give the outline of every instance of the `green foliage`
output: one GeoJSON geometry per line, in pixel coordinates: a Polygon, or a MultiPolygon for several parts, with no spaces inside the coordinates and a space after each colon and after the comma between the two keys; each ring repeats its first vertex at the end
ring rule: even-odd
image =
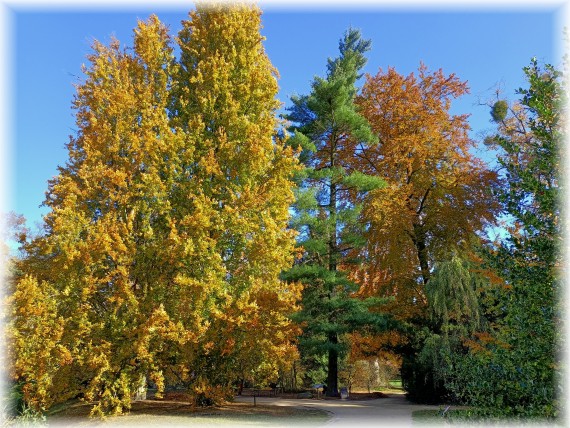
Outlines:
{"type": "Polygon", "coordinates": [[[40,426],[47,426],[47,421],[45,415],[28,405],[24,399],[24,395],[22,390],[23,384],[21,383],[13,383],[8,390],[4,391],[4,395],[1,402],[2,406],[2,414],[4,426],[9,426],[13,425],[18,427],[25,426],[37,427],[40,426]]]}
{"type": "Polygon", "coordinates": [[[560,351],[560,308],[558,300],[561,283],[558,270],[560,259],[558,251],[561,242],[559,214],[559,150],[563,141],[562,105],[564,94],[561,73],[548,64],[542,70],[535,59],[524,69],[530,88],[517,91],[521,96],[521,112],[517,121],[529,129],[524,133],[515,133],[506,128],[500,128],[495,140],[503,150],[499,160],[505,171],[506,185],[496,190],[505,210],[515,220],[508,239],[496,248],[489,248],[485,262],[504,279],[504,287],[495,295],[501,314],[497,319],[492,336],[458,362],[455,382],[450,386],[463,401],[476,407],[477,413],[487,416],[554,418],[560,413],[559,389],[560,351]]]}
{"type": "Polygon", "coordinates": [[[347,174],[344,164],[350,141],[362,141],[372,145],[377,141],[364,117],[359,114],[354,104],[358,74],[366,62],[364,54],[370,47],[369,41],[362,40],[358,31],[349,29],[339,44],[340,56],[333,60],[329,58],[327,78],[314,78],[310,95],[293,97],[287,118],[295,124],[289,144],[301,149],[300,160],[305,166],[304,172],[298,176],[300,186],[294,206],[295,216],[291,223],[299,232],[299,245],[303,250],[302,257],[294,267],[282,275],[288,281],[298,281],[304,284],[301,311],[293,318],[303,326],[303,333],[298,340],[303,361],[322,361],[322,356],[327,355],[327,395],[338,395],[338,361],[349,349],[342,336],[364,326],[377,329],[385,328],[386,320],[368,309],[377,304],[377,299],[361,300],[352,294],[359,288],[348,278],[345,266],[353,261],[348,254],[356,247],[362,245],[362,226],[358,220],[360,207],[354,204],[351,195],[368,192],[384,185],[383,180],[357,172],[347,174]]]}
{"type": "Polygon", "coordinates": [[[458,255],[454,253],[449,260],[436,263],[435,269],[426,287],[426,293],[430,315],[430,321],[427,326],[411,332],[412,340],[410,344],[411,351],[404,355],[402,367],[402,378],[404,387],[408,393],[409,398],[417,402],[436,403],[447,401],[457,401],[458,399],[450,385],[454,384],[457,362],[462,360],[467,351],[463,344],[464,340],[483,327],[483,322],[477,289],[486,283],[483,277],[474,270],[474,265],[458,255]]]}
{"type": "Polygon", "coordinates": [[[350,188],[354,188],[361,192],[369,192],[374,190],[383,188],[386,186],[386,182],[382,179],[378,177],[365,174],[359,171],[353,171],[348,175],[344,177],[342,184],[350,188]]]}
{"type": "Polygon", "coordinates": [[[479,417],[540,418],[551,418],[556,416],[559,410],[556,404],[556,392],[554,386],[554,380],[548,373],[548,357],[539,353],[544,350],[535,348],[532,338],[528,338],[528,354],[523,358],[523,351],[496,345],[490,348],[488,353],[470,353],[455,360],[454,377],[448,382],[448,386],[462,403],[474,406],[473,414],[479,417]]]}
{"type": "Polygon", "coordinates": [[[301,354],[301,362],[303,370],[303,386],[306,388],[310,388],[316,384],[326,384],[327,380],[327,354],[322,352],[305,352],[301,354]]]}
{"type": "Polygon", "coordinates": [[[480,275],[473,272],[473,267],[465,260],[454,254],[451,259],[436,264],[434,273],[426,286],[426,295],[432,318],[435,324],[436,331],[446,334],[455,333],[459,328],[463,335],[467,336],[480,327],[479,301],[476,290],[480,287],[483,280],[480,275]]]}
{"type": "Polygon", "coordinates": [[[493,104],[491,111],[492,120],[495,122],[499,122],[503,121],[506,117],[508,112],[508,103],[504,100],[500,100],[496,102],[493,104]]]}
{"type": "Polygon", "coordinates": [[[503,150],[499,160],[505,174],[505,184],[495,190],[505,212],[514,220],[509,237],[498,246],[486,248],[483,265],[493,281],[485,281],[478,275],[473,275],[469,265],[454,256],[451,260],[438,264],[426,288],[432,323],[431,328],[417,333],[411,346],[416,352],[404,359],[402,370],[404,384],[414,399],[427,400],[439,396],[473,406],[468,415],[456,416],[457,420],[467,417],[501,421],[505,418],[555,418],[560,413],[559,390],[560,349],[558,292],[560,285],[558,272],[560,236],[559,215],[559,149],[562,142],[562,113],[563,89],[560,72],[547,64],[542,71],[535,59],[524,70],[529,83],[529,89],[520,89],[521,102],[510,110],[515,116],[506,118],[507,105],[500,102],[493,107],[492,115],[499,123],[499,134],[489,138],[490,144],[503,150]]]}
{"type": "Polygon", "coordinates": [[[446,387],[446,382],[450,374],[449,371],[452,354],[457,346],[455,339],[435,334],[425,327],[414,332],[410,346],[415,352],[406,352],[403,358],[401,369],[402,385],[409,399],[416,402],[434,404],[446,401],[449,393],[446,387]]]}

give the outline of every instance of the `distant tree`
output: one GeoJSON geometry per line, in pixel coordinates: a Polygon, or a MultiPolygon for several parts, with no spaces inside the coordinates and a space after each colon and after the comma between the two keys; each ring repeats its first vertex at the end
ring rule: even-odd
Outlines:
{"type": "Polygon", "coordinates": [[[345,334],[365,325],[376,325],[380,327],[385,320],[368,309],[376,302],[372,299],[365,301],[353,295],[359,286],[347,278],[346,266],[358,261],[348,256],[354,249],[363,246],[362,236],[363,230],[358,220],[360,206],[354,203],[354,195],[365,193],[384,185],[383,180],[357,172],[348,173],[344,161],[351,140],[363,141],[367,144],[374,144],[376,140],[366,120],[358,111],[354,103],[359,72],[366,62],[364,53],[369,50],[370,42],[361,39],[360,32],[350,29],[339,43],[340,56],[334,60],[328,59],[327,78],[314,78],[310,95],[293,97],[287,118],[294,124],[289,144],[302,149],[300,157],[306,168],[299,177],[300,187],[294,209],[293,227],[299,231],[299,245],[302,249],[301,257],[293,268],[284,274],[285,279],[304,283],[302,309],[294,318],[305,325],[299,343],[302,354],[327,355],[327,396],[338,396],[338,381],[339,359],[348,346],[342,341],[345,334]]]}

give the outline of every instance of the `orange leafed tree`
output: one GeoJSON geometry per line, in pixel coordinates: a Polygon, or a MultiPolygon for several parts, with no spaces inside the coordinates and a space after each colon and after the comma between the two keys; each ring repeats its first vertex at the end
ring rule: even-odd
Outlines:
{"type": "Polygon", "coordinates": [[[453,249],[467,248],[477,231],[481,231],[487,223],[493,221],[498,206],[491,193],[492,184],[497,180],[496,174],[470,152],[475,143],[469,138],[468,115],[454,115],[450,113],[451,101],[468,92],[467,84],[453,74],[445,75],[442,71],[430,72],[422,64],[417,73],[404,76],[390,68],[373,76],[368,75],[357,102],[363,115],[367,118],[380,141],[379,145],[369,146],[355,143],[351,150],[354,169],[379,176],[387,182],[387,186],[369,193],[363,203],[361,218],[367,225],[365,253],[369,262],[353,274],[362,284],[361,293],[365,295],[394,296],[394,300],[385,309],[401,320],[425,316],[426,300],[424,289],[436,260],[445,260],[453,249]]]}

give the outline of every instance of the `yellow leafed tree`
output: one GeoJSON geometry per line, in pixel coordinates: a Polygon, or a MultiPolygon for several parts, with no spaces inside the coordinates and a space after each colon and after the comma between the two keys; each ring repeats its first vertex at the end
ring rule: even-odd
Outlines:
{"type": "Polygon", "coordinates": [[[75,396],[94,402],[93,414],[119,413],[128,409],[135,391],[149,379],[161,391],[166,383],[180,383],[206,401],[227,391],[230,383],[244,371],[279,363],[288,356],[295,331],[286,315],[294,309],[300,290],[277,279],[281,270],[291,265],[294,236],[286,228],[292,196],[291,174],[297,166],[295,156],[276,136],[277,76],[262,48],[259,10],[247,5],[210,7],[199,6],[185,23],[179,39],[183,57],[177,62],[168,31],[155,16],[136,26],[133,49],[123,49],[117,40],[106,46],[96,42],[74,103],[78,132],[68,143],[69,161],[50,182],[45,204],[51,209],[45,220],[45,234],[25,244],[25,256],[19,263],[10,298],[12,318],[8,328],[13,356],[12,375],[23,388],[25,401],[39,411],[75,396]]]}
{"type": "Polygon", "coordinates": [[[288,209],[293,200],[291,173],[297,166],[293,154],[276,135],[278,124],[275,113],[280,104],[275,98],[277,91],[277,73],[264,52],[260,33],[260,11],[249,6],[198,5],[179,34],[181,58],[175,85],[175,122],[193,142],[195,162],[186,168],[192,179],[192,190],[207,208],[212,223],[205,229],[207,235],[202,241],[207,247],[204,251],[217,261],[218,312],[212,319],[212,325],[199,348],[200,376],[216,386],[228,378],[230,372],[249,373],[269,359],[276,366],[279,361],[278,355],[288,355],[288,339],[295,333],[286,316],[299,296],[299,290],[278,280],[281,271],[292,264],[294,234],[286,228],[289,215],[288,209]]]}

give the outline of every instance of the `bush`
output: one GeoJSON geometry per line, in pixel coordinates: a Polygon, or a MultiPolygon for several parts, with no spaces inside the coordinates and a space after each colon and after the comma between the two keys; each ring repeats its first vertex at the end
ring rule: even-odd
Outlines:
{"type": "Polygon", "coordinates": [[[233,399],[233,391],[231,387],[215,386],[209,385],[206,381],[201,381],[194,386],[191,394],[192,400],[192,404],[197,407],[209,407],[222,405],[225,401],[229,401],[233,399]]]}
{"type": "Polygon", "coordinates": [[[45,416],[41,413],[28,406],[23,398],[22,388],[22,384],[13,384],[4,400],[3,411],[7,420],[8,425],[11,423],[17,426],[37,426],[46,422],[45,416]]]}
{"type": "Polygon", "coordinates": [[[515,350],[495,349],[492,354],[478,353],[471,353],[455,362],[455,380],[448,383],[448,387],[465,403],[473,407],[474,416],[491,418],[502,417],[522,419],[555,419],[558,415],[554,374],[552,370],[544,369],[539,358],[534,358],[528,355],[523,355],[515,350]]]}

